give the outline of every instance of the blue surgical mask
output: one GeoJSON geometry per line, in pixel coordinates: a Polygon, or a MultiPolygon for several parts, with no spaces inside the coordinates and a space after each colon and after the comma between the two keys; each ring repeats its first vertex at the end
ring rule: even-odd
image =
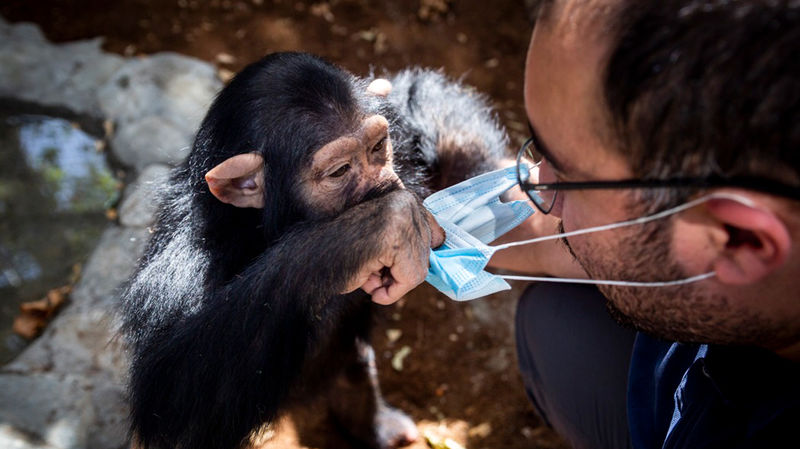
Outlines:
{"type": "Polygon", "coordinates": [[[480,175],[434,194],[427,198],[423,204],[435,217],[440,226],[445,230],[446,238],[442,246],[432,251],[429,256],[430,268],[426,280],[440,291],[455,300],[469,300],[511,288],[505,280],[483,270],[495,250],[487,244],[520,224],[535,212],[530,204],[523,200],[504,203],[499,196],[517,184],[515,166],[480,175]]]}
{"type": "Polygon", "coordinates": [[[725,198],[750,206],[754,204],[748,199],[738,195],[719,193],[710,194],[658,213],[630,220],[521,241],[492,246],[487,244],[521,223],[533,213],[533,209],[524,201],[501,203],[499,196],[516,184],[515,166],[485,174],[465,181],[428,197],[423,203],[446,232],[446,240],[442,246],[431,251],[429,259],[430,267],[426,280],[440,291],[456,301],[470,300],[511,288],[504,279],[640,287],[662,287],[686,284],[714,277],[714,271],[674,281],[653,282],[500,275],[491,274],[484,270],[494,252],[512,247],[641,224],[666,217],[696,206],[712,199],[725,198]]]}

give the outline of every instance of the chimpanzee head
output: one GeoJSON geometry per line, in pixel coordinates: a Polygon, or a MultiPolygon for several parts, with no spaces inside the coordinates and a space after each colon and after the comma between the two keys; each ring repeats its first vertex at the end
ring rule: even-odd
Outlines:
{"type": "Polygon", "coordinates": [[[368,95],[366,82],[314,56],[300,53],[276,53],[246,67],[219,95],[210,109],[197,137],[192,165],[196,174],[202,172],[211,194],[220,202],[240,208],[261,208],[278,229],[297,220],[333,215],[362,200],[378,187],[400,183],[392,167],[392,147],[389,137],[387,119],[379,113],[385,102],[386,90],[373,89],[376,93],[368,95]]]}

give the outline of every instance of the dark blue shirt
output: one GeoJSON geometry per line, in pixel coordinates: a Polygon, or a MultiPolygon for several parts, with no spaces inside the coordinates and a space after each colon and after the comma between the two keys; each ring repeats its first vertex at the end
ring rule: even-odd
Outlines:
{"type": "Polygon", "coordinates": [[[782,358],[769,351],[755,348],[684,344],[662,341],[640,333],[635,340],[630,366],[628,390],[628,413],[632,442],[635,449],[712,448],[800,448],[800,364],[782,358]]]}

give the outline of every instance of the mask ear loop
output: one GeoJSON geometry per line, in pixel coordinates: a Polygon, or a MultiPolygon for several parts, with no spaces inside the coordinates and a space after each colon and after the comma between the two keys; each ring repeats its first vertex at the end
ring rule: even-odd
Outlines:
{"type": "Polygon", "coordinates": [[[748,198],[733,194],[723,193],[714,193],[696,199],[658,213],[634,219],[567,232],[563,233],[539,237],[521,241],[492,246],[491,247],[498,251],[507,248],[557,239],[590,233],[614,229],[638,224],[642,224],[669,216],[694,207],[713,199],[727,199],[735,201],[748,206],[753,207],[754,203],[748,198]]]}
{"type": "MultiPolygon", "coordinates": [[[[494,246],[489,246],[496,251],[512,247],[596,232],[614,229],[638,224],[642,224],[669,216],[694,207],[713,199],[727,199],[738,202],[747,206],[754,207],[755,205],[750,199],[739,195],[720,192],[707,195],[655,214],[624,221],[562,233],[494,246]]],[[[548,282],[587,284],[641,287],[663,287],[681,285],[695,282],[713,277],[716,273],[712,271],[683,279],[671,281],[649,282],[610,280],[580,279],[507,275],[498,275],[503,279],[548,282]]]]}
{"type": "Polygon", "coordinates": [[[654,282],[621,281],[617,280],[602,280],[570,278],[541,277],[529,276],[503,275],[497,275],[500,277],[507,280],[540,281],[538,282],[568,283],[619,286],[642,287],[666,287],[687,284],[714,277],[716,273],[714,271],[682,279],[672,281],[654,282]]]}

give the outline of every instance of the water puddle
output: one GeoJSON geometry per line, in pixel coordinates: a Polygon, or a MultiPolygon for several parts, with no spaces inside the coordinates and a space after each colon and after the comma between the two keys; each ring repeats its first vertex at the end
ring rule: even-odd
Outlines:
{"type": "Polygon", "coordinates": [[[28,343],[12,332],[12,324],[21,303],[40,299],[51,289],[68,283],[77,265],[84,262],[108,223],[105,212],[119,197],[120,182],[108,164],[99,139],[84,132],[74,117],[69,120],[52,116],[11,111],[0,103],[0,364],[7,362],[28,343]]]}

